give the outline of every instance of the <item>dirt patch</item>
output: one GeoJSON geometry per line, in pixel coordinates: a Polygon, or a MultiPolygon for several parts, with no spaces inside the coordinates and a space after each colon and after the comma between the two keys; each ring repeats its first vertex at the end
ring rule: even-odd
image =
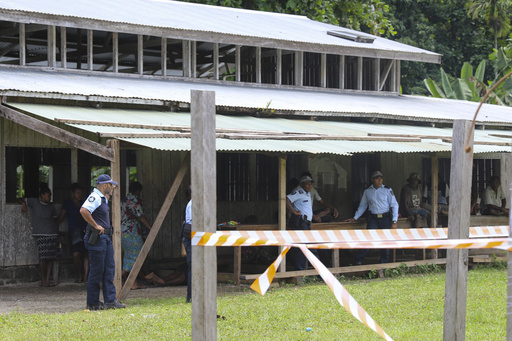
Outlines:
{"type": "MultiPolygon", "coordinates": [[[[55,287],[40,287],[38,282],[25,283],[0,286],[0,314],[16,311],[24,313],[63,313],[84,310],[86,303],[86,284],[82,283],[66,282],[62,282],[55,287]]],[[[159,298],[182,297],[185,302],[186,290],[186,286],[157,287],[150,285],[147,289],[131,290],[126,301],[129,305],[130,300],[136,298],[159,298]]],[[[219,292],[231,291],[234,289],[219,287],[219,292]]]]}

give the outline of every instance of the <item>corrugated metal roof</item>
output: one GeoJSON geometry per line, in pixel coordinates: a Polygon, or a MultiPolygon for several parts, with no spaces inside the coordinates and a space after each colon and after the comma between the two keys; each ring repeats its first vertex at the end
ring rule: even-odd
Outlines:
{"type": "MultiPolygon", "coordinates": [[[[425,138],[420,142],[362,141],[330,140],[237,140],[217,138],[216,147],[218,151],[308,153],[318,154],[327,153],[342,155],[351,155],[357,153],[384,152],[408,153],[423,152],[451,152],[451,144],[435,138],[425,138]]],[[[140,124],[166,126],[183,126],[190,127],[190,113],[161,112],[137,110],[101,109],[33,104],[10,103],[12,107],[50,120],[61,119],[94,121],[94,124],[68,124],[74,127],[96,133],[106,133],[110,134],[160,132],[162,130],[118,127],[112,124],[101,125],[97,122],[124,124],[140,124]]],[[[403,134],[423,136],[444,136],[449,139],[452,135],[452,130],[447,128],[439,128],[397,125],[299,120],[294,120],[279,118],[261,118],[236,116],[216,115],[216,127],[227,129],[246,129],[273,132],[277,131],[286,132],[351,136],[367,136],[371,134],[403,134]]],[[[182,151],[190,150],[190,138],[135,138],[117,137],[121,140],[159,150],[182,151]]],[[[477,130],[475,134],[475,141],[481,141],[497,143],[510,142],[510,138],[493,137],[492,134],[503,134],[503,131],[477,130]]],[[[475,145],[474,153],[499,152],[511,152],[511,146],[485,145],[475,145]]]]}
{"type": "MultiPolygon", "coordinates": [[[[340,27],[310,20],[306,17],[300,16],[205,5],[165,0],[111,0],[107,1],[91,0],[86,1],[44,0],[0,0],[0,18],[10,19],[28,14],[36,19],[30,22],[45,23],[65,22],[73,27],[74,19],[85,19],[82,24],[95,28],[102,25],[105,31],[120,30],[136,33],[145,27],[176,30],[175,37],[186,37],[187,33],[195,32],[197,40],[211,41],[211,33],[250,38],[246,43],[249,45],[270,47],[269,42],[295,42],[307,44],[339,47],[340,55],[346,50],[377,50],[400,54],[396,59],[413,60],[421,60],[440,63],[440,55],[432,52],[376,36],[373,43],[360,43],[328,35],[328,30],[340,30],[340,27]],[[131,25],[127,31],[126,24],[131,25]]],[[[343,28],[344,31],[360,34],[360,32],[343,28]]],[[[169,35],[169,31],[163,33],[169,35]]]]}
{"type": "MultiPolygon", "coordinates": [[[[370,117],[433,122],[451,122],[455,120],[472,120],[479,103],[473,102],[414,96],[392,96],[297,90],[272,89],[178,81],[84,75],[25,69],[0,68],[0,95],[74,99],[78,96],[85,100],[97,97],[99,101],[128,102],[134,100],[139,100],[145,103],[162,104],[166,102],[176,102],[189,103],[191,89],[215,91],[216,105],[222,107],[252,109],[256,111],[263,108],[296,115],[370,117]]],[[[484,104],[481,109],[477,121],[485,124],[512,125],[512,107],[484,104]]]]}

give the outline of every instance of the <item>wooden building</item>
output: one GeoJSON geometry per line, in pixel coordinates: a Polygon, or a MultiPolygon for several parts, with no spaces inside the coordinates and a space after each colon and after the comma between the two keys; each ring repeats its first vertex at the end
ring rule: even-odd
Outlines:
{"type": "MultiPolygon", "coordinates": [[[[279,205],[283,183],[307,170],[313,173],[315,185],[324,198],[338,208],[342,219],[352,216],[373,170],[379,169],[385,174],[385,183],[399,192],[410,172],[419,172],[427,184],[434,168],[448,182],[453,120],[472,120],[478,103],[400,95],[400,62],[440,62],[441,55],[365,33],[312,21],[303,17],[177,2],[140,0],[78,3],[59,1],[0,0],[0,207],[0,264],[5,282],[16,280],[14,271],[37,264],[37,254],[28,217],[22,214],[15,200],[19,195],[36,196],[39,181],[48,182],[54,193],[53,201],[59,205],[69,196],[69,183],[78,182],[88,189],[95,177],[117,157],[121,195],[126,195],[127,183],[135,178],[143,184],[144,209],[150,221],[154,221],[185,157],[190,150],[190,90],[195,89],[215,91],[217,115],[217,175],[218,222],[233,221],[284,225],[284,213],[279,205]],[[119,153],[112,149],[107,140],[119,141],[119,153]]],[[[482,192],[490,175],[500,175],[505,186],[512,173],[510,156],[512,116],[511,108],[484,105],[477,121],[473,183],[475,190],[482,192]]],[[[187,174],[149,254],[150,261],[157,262],[179,258],[182,211],[186,204],[184,191],[191,178],[187,174]]]]}

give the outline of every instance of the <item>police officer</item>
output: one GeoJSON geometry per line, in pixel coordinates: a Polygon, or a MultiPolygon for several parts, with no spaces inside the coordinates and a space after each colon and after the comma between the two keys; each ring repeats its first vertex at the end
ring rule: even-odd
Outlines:
{"type": "MultiPolygon", "coordinates": [[[[289,228],[293,230],[310,230],[311,220],[313,216],[311,192],[313,181],[311,177],[307,176],[302,176],[300,179],[300,187],[292,191],[286,198],[286,207],[292,214],[288,224],[289,228]]],[[[306,270],[307,266],[307,259],[299,249],[295,248],[293,250],[293,259],[297,270],[306,270]]],[[[312,252],[318,257],[318,251],[313,248],[312,252]]]]}
{"type": "Polygon", "coordinates": [[[80,210],[81,214],[88,224],[86,234],[84,238],[84,244],[89,253],[90,267],[89,277],[87,283],[87,309],[91,310],[112,309],[124,308],[126,306],[116,301],[116,290],[113,282],[115,271],[114,253],[111,238],[111,232],[108,202],[106,195],[111,196],[118,183],[114,181],[107,174],[101,174],[96,180],[96,187],[83,204],[80,210]],[[100,289],[100,283],[102,283],[103,296],[105,304],[99,301],[100,289]]]}
{"type": "MultiPolygon", "coordinates": [[[[372,185],[365,190],[359,206],[353,218],[346,219],[345,221],[350,222],[356,221],[368,208],[367,221],[367,229],[397,229],[398,209],[399,206],[392,189],[383,185],[383,175],[380,171],[376,171],[371,174],[372,185]]],[[[368,251],[367,249],[362,249],[355,255],[355,265],[361,265],[368,251]]],[[[381,254],[380,263],[389,263],[389,249],[381,249],[381,254]]]]}

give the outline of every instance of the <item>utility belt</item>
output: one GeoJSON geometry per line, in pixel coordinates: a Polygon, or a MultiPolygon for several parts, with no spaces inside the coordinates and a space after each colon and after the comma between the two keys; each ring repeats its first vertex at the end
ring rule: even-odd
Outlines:
{"type": "Polygon", "coordinates": [[[391,217],[391,211],[390,213],[389,211],[384,213],[378,214],[374,214],[370,212],[369,214],[372,218],[376,219],[381,218],[391,217]]]}
{"type": "Polygon", "coordinates": [[[308,226],[312,225],[310,219],[309,221],[307,215],[303,215],[299,216],[295,215],[291,215],[289,223],[290,227],[295,228],[300,226],[300,224],[304,223],[308,226]]]}
{"type": "MultiPolygon", "coordinates": [[[[89,237],[87,242],[91,245],[95,245],[99,237],[99,230],[95,229],[92,225],[88,224],[87,227],[86,233],[89,237]]],[[[112,239],[112,233],[113,229],[110,227],[108,228],[104,228],[104,235],[107,236],[111,239],[112,239]]]]}

